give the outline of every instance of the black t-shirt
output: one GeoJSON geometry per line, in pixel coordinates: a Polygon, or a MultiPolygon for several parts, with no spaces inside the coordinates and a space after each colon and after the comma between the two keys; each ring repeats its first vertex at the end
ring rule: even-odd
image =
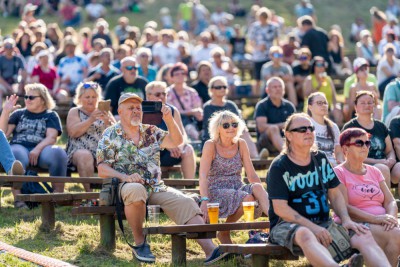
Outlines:
{"type": "Polygon", "coordinates": [[[371,146],[369,150],[368,158],[379,159],[385,159],[386,157],[385,151],[386,149],[386,145],[385,140],[388,135],[389,135],[389,131],[385,125],[381,122],[377,120],[374,120],[374,125],[372,129],[367,129],[361,126],[358,122],[356,118],[352,119],[352,120],[345,124],[342,131],[346,129],[354,127],[357,128],[361,128],[363,129],[370,134],[371,134],[370,141],[371,139],[371,146]]]}
{"type": "Polygon", "coordinates": [[[198,93],[200,97],[201,98],[203,103],[206,103],[209,99],[210,101],[210,97],[208,93],[208,86],[201,81],[199,80],[195,80],[190,86],[195,89],[198,93]]]}
{"type": "MultiPolygon", "coordinates": [[[[321,186],[318,172],[312,160],[308,166],[300,166],[291,161],[286,154],[281,154],[274,159],[268,172],[267,177],[267,191],[269,195],[270,203],[269,216],[271,225],[271,229],[275,226],[280,218],[273,210],[272,200],[287,200],[290,207],[309,220],[315,222],[327,221],[329,218],[329,207],[328,202],[321,186]]],[[[340,183],[335,173],[326,156],[323,152],[318,152],[315,156],[320,168],[324,184],[326,189],[336,188],[340,183]]]]}
{"type": "Polygon", "coordinates": [[[313,58],[315,56],[321,56],[328,62],[330,61],[329,56],[329,54],[327,48],[329,40],[329,39],[326,33],[323,29],[317,28],[318,29],[313,28],[311,29],[305,33],[302,39],[301,46],[307,46],[310,50],[312,54],[313,58]]]}
{"type": "MultiPolygon", "coordinates": [[[[396,138],[400,138],[400,116],[396,116],[391,120],[389,128],[390,134],[392,141],[396,138]]],[[[397,160],[400,160],[398,157],[397,160]]],[[[397,156],[397,153],[396,154],[397,156]]]]}
{"type": "Polygon", "coordinates": [[[245,52],[246,43],[246,39],[242,37],[243,38],[241,38],[234,37],[230,39],[230,43],[232,46],[232,55],[239,54],[244,55],[246,51],[245,52]]]}
{"type": "Polygon", "coordinates": [[[297,75],[305,77],[311,74],[311,66],[309,65],[307,69],[303,69],[301,64],[298,65],[294,67],[293,68],[293,76],[296,76],[297,75]]]}
{"type": "Polygon", "coordinates": [[[145,88],[148,82],[145,78],[138,76],[135,81],[131,84],[126,83],[121,74],[111,79],[108,83],[106,87],[105,98],[106,100],[111,99],[111,104],[113,116],[118,114],[118,101],[120,96],[124,93],[130,92],[136,94],[145,99],[145,88]]]}
{"type": "Polygon", "coordinates": [[[258,102],[255,108],[255,113],[254,118],[261,117],[266,117],[268,123],[275,124],[285,122],[287,118],[295,112],[295,108],[293,104],[289,101],[285,99],[282,99],[281,105],[278,107],[273,104],[269,97],[267,97],[258,102]]]}
{"type": "Polygon", "coordinates": [[[25,108],[17,110],[11,114],[10,118],[8,123],[16,126],[13,132],[13,136],[10,144],[19,144],[25,147],[29,148],[33,148],[45,138],[46,134],[47,128],[55,128],[58,132],[58,136],[62,134],[62,129],[60,119],[57,113],[54,111],[47,110],[41,113],[32,113],[25,108]]]}

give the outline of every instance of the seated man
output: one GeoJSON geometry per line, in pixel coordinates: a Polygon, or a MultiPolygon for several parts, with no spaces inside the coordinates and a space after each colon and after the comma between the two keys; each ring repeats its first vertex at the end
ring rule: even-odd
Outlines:
{"type": "Polygon", "coordinates": [[[285,91],[284,81],[278,77],[271,77],[266,84],[266,92],[268,96],[257,103],[255,110],[255,115],[257,134],[257,148],[260,152],[264,147],[272,153],[281,151],[283,146],[283,134],[282,130],[286,120],[296,110],[293,103],[283,98],[285,91]]]}
{"type": "MultiPolygon", "coordinates": [[[[173,148],[179,146],[183,140],[181,133],[172,115],[171,109],[163,104],[162,109],[163,119],[167,126],[169,133],[154,126],[141,123],[143,114],[141,104],[143,100],[137,95],[133,93],[124,93],[118,100],[118,113],[121,121],[106,129],[99,143],[97,152],[98,172],[100,177],[108,178],[115,177],[121,181],[120,188],[120,194],[125,206],[125,215],[132,230],[136,245],[133,249],[133,254],[139,261],[153,263],[156,257],[152,254],[143,234],[142,226],[146,213],[146,201],[151,205],[160,205],[164,212],[178,225],[189,224],[203,224],[202,213],[199,207],[193,200],[177,190],[165,186],[161,179],[160,158],[160,150],[166,148],[173,148]]],[[[210,239],[199,239],[197,241],[205,253],[207,258],[204,264],[211,264],[223,258],[228,254],[221,254],[218,247],[214,245],[210,239]]]]}
{"type": "Polygon", "coordinates": [[[273,77],[280,77],[284,82],[285,86],[287,89],[287,99],[294,104],[295,107],[297,107],[297,97],[294,86],[294,81],[293,72],[291,66],[283,61],[283,51],[281,47],[277,46],[272,46],[269,51],[269,56],[271,60],[263,65],[261,71],[261,77],[266,81],[273,77]]]}
{"type": "MultiPolygon", "coordinates": [[[[178,109],[173,106],[166,103],[167,96],[168,92],[166,83],[162,82],[154,81],[146,85],[145,89],[146,93],[146,99],[149,101],[159,101],[171,108],[172,115],[182,134],[184,141],[181,145],[173,148],[169,148],[165,149],[160,152],[160,162],[162,167],[167,166],[172,166],[177,164],[181,164],[183,176],[186,179],[195,179],[196,165],[194,150],[192,146],[187,143],[188,139],[182,122],[180,113],[178,109]]],[[[167,131],[167,125],[163,120],[162,123],[156,126],[161,129],[167,131]]]]}

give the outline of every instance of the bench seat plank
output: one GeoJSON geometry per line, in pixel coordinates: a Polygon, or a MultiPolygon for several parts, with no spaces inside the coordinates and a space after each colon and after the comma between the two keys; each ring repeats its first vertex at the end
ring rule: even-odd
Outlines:
{"type": "Polygon", "coordinates": [[[49,202],[70,201],[88,199],[95,199],[99,198],[99,193],[95,192],[86,192],[84,193],[62,193],[40,194],[19,194],[16,196],[16,200],[22,201],[39,202],[49,202]]]}

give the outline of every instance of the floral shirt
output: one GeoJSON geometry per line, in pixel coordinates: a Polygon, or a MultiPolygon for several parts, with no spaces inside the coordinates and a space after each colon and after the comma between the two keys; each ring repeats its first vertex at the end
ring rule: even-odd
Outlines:
{"type": "Polygon", "coordinates": [[[180,113],[190,111],[195,108],[202,108],[203,105],[201,99],[198,94],[196,90],[190,87],[185,87],[183,95],[179,96],[175,93],[173,88],[170,87],[171,90],[169,92],[167,96],[167,103],[174,106],[178,109],[180,113]],[[180,100],[180,102],[179,103],[178,96],[180,100]]]}
{"type": "Polygon", "coordinates": [[[166,187],[161,179],[160,156],[161,144],[164,138],[168,133],[153,125],[141,124],[140,127],[140,138],[138,146],[131,140],[128,139],[120,123],[118,123],[104,130],[103,136],[99,142],[96,155],[98,164],[105,163],[109,165],[116,171],[129,175],[136,173],[142,176],[145,181],[145,186],[148,192],[157,192],[166,191],[166,187]]]}

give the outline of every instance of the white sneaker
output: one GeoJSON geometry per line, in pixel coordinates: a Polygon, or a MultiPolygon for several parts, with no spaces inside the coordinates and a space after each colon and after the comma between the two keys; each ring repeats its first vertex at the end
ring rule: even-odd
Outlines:
{"type": "Polygon", "coordinates": [[[8,175],[24,175],[25,173],[25,171],[22,164],[19,160],[15,160],[13,163],[12,168],[9,170],[8,175]]]}

